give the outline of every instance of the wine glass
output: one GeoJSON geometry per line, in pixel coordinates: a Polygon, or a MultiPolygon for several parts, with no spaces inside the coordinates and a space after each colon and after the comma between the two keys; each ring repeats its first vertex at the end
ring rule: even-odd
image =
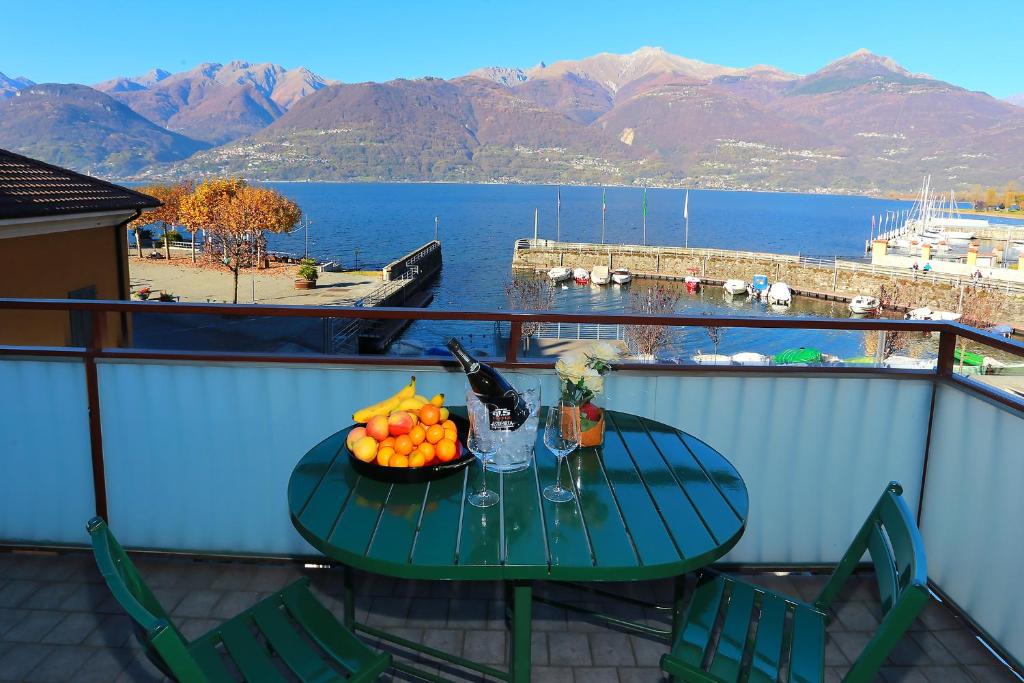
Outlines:
{"type": "Polygon", "coordinates": [[[499,441],[493,434],[485,432],[471,425],[467,440],[467,447],[481,463],[481,485],[478,491],[467,496],[468,502],[475,507],[484,508],[495,505],[499,499],[498,493],[488,490],[486,482],[487,464],[498,451],[499,441]]]}
{"type": "Polygon", "coordinates": [[[547,486],[542,492],[546,499],[556,503],[565,502],[575,499],[573,491],[562,487],[561,482],[562,466],[568,455],[580,445],[580,419],[578,407],[561,401],[556,405],[548,408],[545,424],[544,437],[544,445],[551,451],[558,461],[558,470],[555,484],[547,486]]]}

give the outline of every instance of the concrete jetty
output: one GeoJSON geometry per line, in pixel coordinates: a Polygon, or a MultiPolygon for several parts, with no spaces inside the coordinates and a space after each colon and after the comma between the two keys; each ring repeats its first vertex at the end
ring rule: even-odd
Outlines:
{"type": "Polygon", "coordinates": [[[619,245],[557,242],[550,240],[521,239],[515,242],[512,263],[513,271],[545,272],[555,266],[583,267],[589,269],[599,264],[613,268],[628,268],[638,279],[681,280],[693,274],[709,284],[720,284],[729,278],[740,278],[749,282],[754,275],[766,275],[770,281],[784,281],[798,294],[819,298],[846,301],[860,294],[877,295],[881,285],[897,282],[905,296],[915,306],[929,306],[942,309],[957,301],[961,288],[974,287],[989,292],[1000,300],[1006,321],[1018,328],[1024,327],[1024,288],[1015,283],[990,280],[974,281],[968,275],[916,272],[908,269],[835,258],[825,259],[795,255],[742,251],[645,245],[619,245]]]}

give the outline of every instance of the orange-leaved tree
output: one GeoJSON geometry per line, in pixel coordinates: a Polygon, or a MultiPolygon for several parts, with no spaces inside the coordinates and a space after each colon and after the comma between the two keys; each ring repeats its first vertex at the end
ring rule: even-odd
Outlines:
{"type": "Polygon", "coordinates": [[[218,253],[216,237],[224,231],[228,213],[227,208],[230,202],[242,188],[247,187],[244,179],[230,177],[226,178],[208,178],[196,185],[191,193],[181,200],[180,221],[192,234],[192,258],[195,263],[195,237],[200,230],[204,231],[207,244],[206,254],[213,259],[218,253]]]}
{"type": "Polygon", "coordinates": [[[272,189],[245,185],[238,191],[227,205],[223,231],[220,235],[225,264],[230,268],[234,276],[234,302],[237,303],[237,288],[240,268],[247,266],[259,266],[266,251],[265,232],[280,233],[290,232],[301,218],[301,211],[297,204],[272,189]]]}
{"type": "MultiPolygon", "coordinates": [[[[170,229],[177,225],[182,225],[181,214],[181,203],[183,199],[191,194],[193,190],[193,185],[191,181],[182,181],[177,183],[152,185],[140,188],[141,192],[155,198],[161,202],[160,206],[147,211],[132,223],[135,230],[136,240],[138,245],[138,228],[154,223],[159,223],[162,229],[166,258],[170,260],[169,233],[170,229]]],[[[141,246],[139,246],[139,254],[141,257],[141,246]]]]}

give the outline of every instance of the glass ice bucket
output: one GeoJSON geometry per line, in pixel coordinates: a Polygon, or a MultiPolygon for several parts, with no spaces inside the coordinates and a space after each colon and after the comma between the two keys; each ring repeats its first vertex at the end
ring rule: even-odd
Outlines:
{"type": "Polygon", "coordinates": [[[501,375],[519,392],[529,407],[529,417],[518,429],[511,431],[491,431],[489,425],[488,412],[485,406],[468,387],[465,397],[471,430],[478,430],[495,438],[499,444],[498,452],[487,465],[488,471],[506,473],[518,472],[527,468],[533,456],[538,426],[539,413],[541,405],[541,384],[539,378],[534,375],[505,372],[501,375]]]}

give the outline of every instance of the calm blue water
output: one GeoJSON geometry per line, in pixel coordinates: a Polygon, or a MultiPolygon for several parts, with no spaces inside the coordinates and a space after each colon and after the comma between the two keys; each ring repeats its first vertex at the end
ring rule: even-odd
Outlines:
{"type": "MultiPolygon", "coordinates": [[[[436,285],[433,309],[504,309],[514,240],[533,236],[534,208],[540,209],[539,237],[556,238],[556,190],[555,186],[494,185],[280,183],[271,185],[300,204],[312,224],[309,233],[310,255],[342,262],[345,267],[378,267],[434,237],[434,217],[439,216],[445,268],[436,285]]],[[[695,190],[689,193],[690,246],[829,256],[861,257],[870,228],[871,216],[908,207],[908,202],[859,197],[695,190]]],[[[719,349],[726,354],[748,349],[769,353],[810,343],[837,355],[849,356],[862,354],[863,334],[837,333],[765,332],[730,330],[719,349]]],[[[601,238],[601,188],[590,187],[562,187],[560,238],[564,241],[599,242],[601,238]]],[[[682,245],[684,240],[683,191],[648,189],[647,244],[682,245]]],[[[610,187],[607,191],[606,242],[638,244],[642,242],[642,189],[610,187]]],[[[493,327],[489,324],[416,323],[410,327],[403,339],[423,348],[441,345],[448,336],[457,333],[481,351],[493,345],[493,327]]],[[[556,309],[624,311],[627,293],[623,290],[572,286],[556,290],[556,309]]],[[[724,301],[718,288],[709,288],[700,295],[688,295],[680,288],[679,312],[731,314],[772,314],[755,305],[724,301]]],[[[672,353],[711,352],[712,346],[702,329],[693,329],[675,336],[672,353]]],[[[848,315],[843,305],[801,300],[783,315],[848,315]]],[[[289,236],[272,236],[271,249],[303,253],[303,234],[301,230],[289,236]]]]}

